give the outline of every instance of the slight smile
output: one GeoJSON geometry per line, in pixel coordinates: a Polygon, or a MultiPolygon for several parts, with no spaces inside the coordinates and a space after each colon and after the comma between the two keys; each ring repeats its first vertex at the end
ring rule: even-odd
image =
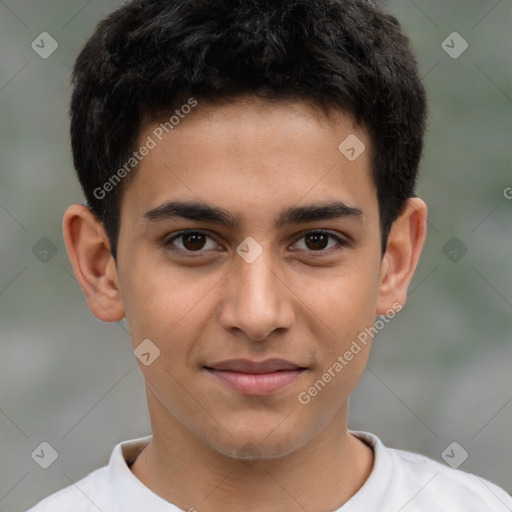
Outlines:
{"type": "Polygon", "coordinates": [[[238,359],[220,362],[203,368],[225,385],[231,389],[245,395],[260,396],[270,394],[281,390],[296,380],[307,368],[282,359],[270,359],[260,362],[256,362],[245,359],[238,359]]]}

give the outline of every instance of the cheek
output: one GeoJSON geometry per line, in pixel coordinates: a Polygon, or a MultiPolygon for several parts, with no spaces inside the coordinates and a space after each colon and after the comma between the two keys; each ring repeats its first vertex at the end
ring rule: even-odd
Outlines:
{"type": "Polygon", "coordinates": [[[369,356],[372,340],[370,327],[374,325],[378,289],[377,280],[378,272],[369,266],[349,270],[343,275],[325,282],[324,290],[310,295],[308,305],[322,321],[316,325],[323,325],[322,332],[315,333],[322,342],[318,344],[319,364],[311,381],[318,383],[312,391],[311,400],[326,406],[330,400],[342,404],[349,396],[363,372],[369,356]]]}
{"type": "Polygon", "coordinates": [[[129,326],[133,344],[136,345],[146,338],[152,339],[162,350],[162,356],[171,344],[175,355],[183,344],[178,341],[194,338],[201,332],[205,325],[211,312],[208,305],[211,301],[211,292],[218,280],[213,277],[201,278],[189,270],[179,270],[163,267],[158,268],[148,265],[134,264],[131,268],[140,269],[132,273],[123,280],[122,295],[125,306],[126,318],[129,326]]]}
{"type": "Polygon", "coordinates": [[[162,275],[161,271],[157,272],[143,261],[135,258],[125,262],[126,270],[122,276],[121,291],[127,320],[134,345],[140,339],[155,337],[160,337],[162,333],[171,328],[185,312],[185,301],[183,295],[187,288],[179,285],[181,284],[170,275],[162,275]]]}
{"type": "Polygon", "coordinates": [[[312,311],[314,311],[337,339],[353,336],[374,322],[378,295],[378,269],[369,265],[354,264],[349,268],[344,268],[328,279],[324,279],[321,286],[310,288],[306,300],[312,311]]]}

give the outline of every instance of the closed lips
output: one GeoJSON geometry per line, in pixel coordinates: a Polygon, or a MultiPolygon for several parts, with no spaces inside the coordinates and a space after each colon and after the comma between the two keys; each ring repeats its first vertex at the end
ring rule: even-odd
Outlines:
{"type": "Polygon", "coordinates": [[[205,366],[206,369],[220,371],[226,371],[250,374],[266,374],[281,371],[291,371],[304,370],[306,368],[289,361],[281,359],[270,359],[260,362],[242,359],[235,359],[233,360],[228,360],[217,363],[211,365],[205,366]]]}

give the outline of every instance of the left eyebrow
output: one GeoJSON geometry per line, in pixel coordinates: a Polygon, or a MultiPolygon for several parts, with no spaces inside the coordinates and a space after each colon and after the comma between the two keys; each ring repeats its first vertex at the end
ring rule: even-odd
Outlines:
{"type": "MultiPolygon", "coordinates": [[[[237,229],[240,225],[240,219],[224,209],[201,202],[183,201],[169,201],[145,213],[142,218],[150,222],[156,222],[181,218],[190,220],[222,224],[231,229],[237,229]]],[[[280,228],[288,224],[305,223],[324,220],[350,218],[362,222],[364,215],[361,208],[350,206],[340,201],[333,201],[326,203],[316,203],[305,206],[288,208],[282,211],[274,222],[274,228],[280,228]]]]}

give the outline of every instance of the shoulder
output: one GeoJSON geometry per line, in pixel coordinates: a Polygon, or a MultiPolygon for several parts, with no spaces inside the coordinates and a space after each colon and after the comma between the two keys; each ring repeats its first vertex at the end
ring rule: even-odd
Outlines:
{"type": "Polygon", "coordinates": [[[107,466],[94,471],[79,481],[45,498],[32,507],[26,512],[55,512],[73,510],[73,512],[97,512],[102,509],[101,506],[106,489],[106,482],[107,466]]]}
{"type": "Polygon", "coordinates": [[[138,510],[138,502],[146,502],[148,498],[147,493],[155,501],[154,495],[130,472],[129,465],[150,440],[150,436],[119,442],[112,451],[108,465],[95,470],[85,477],[40,501],[27,512],[92,512],[100,510],[107,512],[121,512],[129,509],[138,510]]]}
{"type": "Polygon", "coordinates": [[[420,454],[387,447],[375,435],[364,432],[357,432],[356,435],[372,446],[376,457],[374,479],[378,479],[386,490],[383,496],[386,502],[405,511],[468,512],[510,512],[512,508],[512,497],[503,489],[487,480],[461,470],[453,468],[420,454]]]}
{"type": "Polygon", "coordinates": [[[389,449],[396,461],[401,480],[406,485],[413,482],[417,485],[421,485],[415,498],[418,503],[424,502],[432,506],[438,506],[438,510],[460,510],[480,512],[487,511],[507,511],[512,510],[512,497],[504,490],[489,481],[470,473],[444,465],[423,455],[402,450],[394,449],[389,449]]]}

